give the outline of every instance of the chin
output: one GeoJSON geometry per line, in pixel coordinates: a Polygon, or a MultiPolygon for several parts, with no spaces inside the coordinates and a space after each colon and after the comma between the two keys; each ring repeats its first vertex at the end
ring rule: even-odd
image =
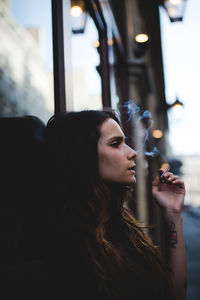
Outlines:
{"type": "Polygon", "coordinates": [[[136,181],[136,179],[131,179],[133,180],[129,180],[123,183],[123,184],[131,186],[135,185],[136,181]]]}
{"type": "Polygon", "coordinates": [[[136,180],[133,181],[127,184],[134,185],[136,184],[136,180]]]}
{"type": "Polygon", "coordinates": [[[134,180],[131,180],[130,184],[135,185],[136,183],[136,178],[132,179],[134,180]]]}

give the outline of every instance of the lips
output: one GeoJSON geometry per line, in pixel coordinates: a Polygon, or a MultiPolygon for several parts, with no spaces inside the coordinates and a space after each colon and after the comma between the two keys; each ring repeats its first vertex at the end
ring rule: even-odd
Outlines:
{"type": "Polygon", "coordinates": [[[131,166],[133,167],[128,168],[128,170],[133,170],[134,172],[135,166],[131,166]]]}

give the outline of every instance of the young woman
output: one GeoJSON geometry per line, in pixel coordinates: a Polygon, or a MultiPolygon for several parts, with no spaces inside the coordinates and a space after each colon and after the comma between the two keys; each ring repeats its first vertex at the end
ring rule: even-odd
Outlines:
{"type": "Polygon", "coordinates": [[[51,224],[48,262],[49,278],[59,280],[66,296],[71,293],[71,299],[84,299],[117,299],[121,300],[138,299],[185,299],[186,265],[185,249],[182,228],[181,208],[183,204],[185,192],[184,183],[168,171],[163,177],[163,182],[159,190],[159,176],[154,180],[152,192],[157,202],[162,209],[164,217],[171,231],[169,238],[170,247],[170,262],[165,262],[158,249],[144,232],[142,228],[133,215],[124,205],[130,194],[130,188],[134,187],[136,180],[136,163],[137,153],[126,144],[125,137],[116,114],[110,111],[82,111],[80,112],[61,113],[52,117],[47,124],[46,133],[46,147],[50,176],[49,186],[51,197],[51,205],[50,216],[51,224]]]}

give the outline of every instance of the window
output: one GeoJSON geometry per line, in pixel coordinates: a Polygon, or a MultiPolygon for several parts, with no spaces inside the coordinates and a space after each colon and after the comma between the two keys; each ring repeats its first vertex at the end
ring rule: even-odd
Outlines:
{"type": "Polygon", "coordinates": [[[80,34],[72,34],[72,60],[73,94],[73,110],[90,109],[102,109],[101,84],[101,79],[99,74],[95,68],[100,64],[100,59],[98,51],[94,43],[98,41],[98,32],[93,21],[91,17],[88,16],[84,33],[80,34]]]}
{"type": "Polygon", "coordinates": [[[53,67],[52,48],[52,35],[51,12],[51,0],[28,0],[13,0],[7,1],[0,0],[0,38],[1,42],[0,49],[0,116],[9,116],[32,115],[39,117],[42,121],[46,122],[54,111],[53,67]]]}

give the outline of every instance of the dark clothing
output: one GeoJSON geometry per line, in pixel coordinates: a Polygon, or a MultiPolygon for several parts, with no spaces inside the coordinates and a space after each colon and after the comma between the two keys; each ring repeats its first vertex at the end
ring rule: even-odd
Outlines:
{"type": "MultiPolygon", "coordinates": [[[[90,300],[141,300],[145,299],[160,300],[169,300],[168,291],[163,290],[158,282],[154,282],[154,286],[158,285],[156,290],[151,286],[152,280],[141,280],[136,272],[130,270],[126,272],[121,276],[118,274],[112,274],[113,278],[113,281],[107,281],[107,286],[110,287],[112,286],[115,291],[115,295],[108,294],[102,289],[100,281],[98,277],[94,271],[91,259],[85,248],[81,239],[76,238],[71,234],[69,234],[67,240],[65,234],[57,233],[56,237],[52,238],[52,244],[50,245],[51,252],[50,252],[47,260],[48,276],[49,281],[59,283],[59,291],[61,292],[63,298],[73,300],[85,299],[90,300]]],[[[141,260],[140,265],[145,265],[144,259],[132,251],[132,255],[134,255],[136,261],[141,260]]],[[[148,275],[153,277],[155,273],[152,266],[146,265],[148,275]]],[[[129,249],[124,246],[124,250],[127,251],[127,255],[131,255],[129,249]]]]}

